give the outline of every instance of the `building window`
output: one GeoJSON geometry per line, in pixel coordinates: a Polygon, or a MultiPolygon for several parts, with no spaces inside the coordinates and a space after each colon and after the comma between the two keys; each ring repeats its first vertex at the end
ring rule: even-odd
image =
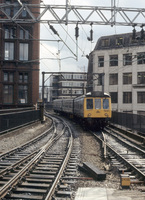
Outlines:
{"type": "Polygon", "coordinates": [[[137,103],[145,103],[145,92],[137,92],[137,103]]]}
{"type": "Polygon", "coordinates": [[[112,103],[118,103],[118,92],[110,92],[111,100],[112,103]]]}
{"type": "MultiPolygon", "coordinates": [[[[9,6],[5,8],[5,12],[8,13],[6,14],[10,16],[11,12],[11,10],[10,6],[9,6]]],[[[10,0],[6,0],[6,3],[7,5],[11,3],[10,0]]]]}
{"type": "Polygon", "coordinates": [[[102,39],[102,47],[108,47],[109,45],[109,39],[102,39]]]}
{"type": "Polygon", "coordinates": [[[13,86],[11,85],[4,85],[4,104],[12,104],[13,102],[13,86]]]}
{"type": "Polygon", "coordinates": [[[66,79],[72,79],[72,74],[62,74],[62,79],[68,80],[66,79]]]}
{"type": "Polygon", "coordinates": [[[123,57],[123,64],[124,66],[128,65],[132,65],[132,54],[131,53],[129,54],[124,54],[123,57]]]}
{"type": "MultiPolygon", "coordinates": [[[[17,13],[20,8],[20,6],[18,2],[15,2],[11,0],[7,0],[5,1],[7,5],[10,5],[8,6],[5,8],[5,12],[8,14],[6,15],[13,16],[17,13]],[[12,7],[11,5],[12,3],[13,5],[12,7]]],[[[27,11],[25,10],[23,10],[21,15],[22,17],[26,17],[27,15],[27,11]]],[[[25,3],[27,3],[26,1],[25,3]]]]}
{"type": "Polygon", "coordinates": [[[103,83],[103,74],[101,73],[102,74],[98,74],[98,85],[102,85],[103,83]]]}
{"type": "Polygon", "coordinates": [[[4,72],[4,82],[11,82],[12,83],[14,79],[14,74],[11,72],[4,72]]]}
{"type": "Polygon", "coordinates": [[[132,73],[123,73],[123,84],[132,84],[132,73]]]}
{"type": "Polygon", "coordinates": [[[98,67],[104,67],[104,56],[99,56],[98,59],[98,67]]]}
{"type": "MultiPolygon", "coordinates": [[[[73,79],[79,79],[77,80],[84,79],[86,80],[87,78],[88,77],[84,74],[73,74],[73,79]]],[[[70,79],[72,78],[71,76],[70,79]]]]}
{"type": "Polygon", "coordinates": [[[118,66],[118,55],[110,55],[110,66],[118,66]]]}
{"type": "Polygon", "coordinates": [[[20,29],[20,39],[24,39],[28,40],[29,38],[29,31],[27,30],[20,29]]]}
{"type": "Polygon", "coordinates": [[[19,3],[18,2],[14,2],[14,4],[13,15],[15,15],[18,11],[20,8],[19,3]]]}
{"type": "Polygon", "coordinates": [[[28,83],[28,73],[19,73],[19,83],[28,83]]]}
{"type": "Polygon", "coordinates": [[[20,43],[19,46],[19,60],[28,60],[28,43],[20,43]]]}
{"type": "Polygon", "coordinates": [[[26,104],[28,101],[27,102],[28,98],[28,87],[25,85],[19,85],[18,90],[18,100],[20,104],[26,104]]]}
{"type": "Polygon", "coordinates": [[[138,72],[137,79],[137,83],[140,84],[145,84],[145,72],[138,72]]]}
{"type": "Polygon", "coordinates": [[[116,45],[119,45],[117,46],[123,45],[123,38],[119,37],[117,38],[116,39],[116,45]]]}
{"type": "Polygon", "coordinates": [[[118,74],[110,74],[109,77],[109,85],[117,85],[118,83],[118,74]]]}
{"type": "Polygon", "coordinates": [[[83,90],[72,90],[72,94],[76,95],[80,95],[83,94],[83,90]]]}
{"type": "Polygon", "coordinates": [[[137,53],[137,64],[145,64],[145,52],[141,52],[143,53],[137,53]]]}
{"type": "Polygon", "coordinates": [[[12,39],[16,38],[16,28],[15,27],[11,28],[7,28],[9,27],[5,28],[5,39],[12,39]]]}
{"type": "Polygon", "coordinates": [[[123,92],[123,103],[132,103],[132,92],[123,92]]]}
{"type": "Polygon", "coordinates": [[[14,60],[14,43],[10,42],[5,42],[5,60],[14,60]]]}

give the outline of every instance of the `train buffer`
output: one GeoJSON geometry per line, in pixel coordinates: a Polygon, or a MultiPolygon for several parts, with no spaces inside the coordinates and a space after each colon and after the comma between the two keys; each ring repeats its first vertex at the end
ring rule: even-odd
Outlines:
{"type": "Polygon", "coordinates": [[[83,169],[84,167],[85,171],[88,171],[86,172],[90,174],[88,175],[91,175],[94,179],[99,180],[105,180],[106,178],[106,173],[103,171],[99,169],[93,164],[88,162],[84,162],[83,165],[83,169]]]}

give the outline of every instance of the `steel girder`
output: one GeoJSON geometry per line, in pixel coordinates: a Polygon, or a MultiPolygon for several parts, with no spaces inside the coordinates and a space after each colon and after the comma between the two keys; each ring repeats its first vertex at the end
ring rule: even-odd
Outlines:
{"type": "Polygon", "coordinates": [[[113,25],[122,26],[144,26],[145,20],[145,8],[135,8],[119,7],[113,6],[109,7],[97,6],[90,6],[60,5],[56,5],[26,4],[18,5],[2,3],[1,5],[0,3],[0,23],[12,22],[19,23],[40,23],[63,24],[73,24],[106,25],[115,26],[113,25]],[[8,15],[7,10],[7,9],[11,8],[12,9],[16,8],[17,5],[17,11],[14,16],[12,16],[8,15]],[[33,10],[40,8],[40,13],[37,13],[37,17],[35,16],[33,10]],[[27,12],[27,17],[21,17],[21,15],[24,10],[27,12]]]}

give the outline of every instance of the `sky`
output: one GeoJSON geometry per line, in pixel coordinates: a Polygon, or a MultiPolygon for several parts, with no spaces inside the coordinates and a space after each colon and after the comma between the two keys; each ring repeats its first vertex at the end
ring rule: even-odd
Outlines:
{"type": "MultiPolygon", "coordinates": [[[[59,34],[61,38],[64,42],[60,41],[59,37],[53,33],[46,22],[45,24],[41,23],[40,34],[40,40],[41,38],[40,47],[40,86],[41,84],[41,77],[43,71],[48,72],[87,72],[88,62],[86,55],[89,55],[93,50],[95,46],[97,41],[101,36],[117,34],[124,33],[132,32],[133,27],[127,26],[114,26],[112,27],[108,25],[96,25],[92,26],[93,32],[93,41],[91,42],[86,39],[90,36],[91,25],[79,25],[79,35],[77,43],[78,47],[77,49],[75,34],[75,30],[76,24],[72,25],[68,24],[69,25],[59,24],[52,24],[59,34]],[[54,41],[42,41],[44,40],[56,40],[54,41]]],[[[111,0],[82,0],[84,1],[76,0],[69,0],[69,5],[92,6],[111,6],[111,0]]],[[[145,0],[132,1],[134,0],[116,0],[116,7],[141,8],[145,8],[145,0]]],[[[43,0],[44,5],[66,5],[66,0],[43,0]]],[[[135,30],[141,30],[138,26],[135,30]]],[[[76,19],[76,16],[71,16],[72,18],[76,19]]],[[[132,16],[129,17],[132,18],[132,16]]],[[[48,18],[49,20],[49,15],[48,18]]]]}

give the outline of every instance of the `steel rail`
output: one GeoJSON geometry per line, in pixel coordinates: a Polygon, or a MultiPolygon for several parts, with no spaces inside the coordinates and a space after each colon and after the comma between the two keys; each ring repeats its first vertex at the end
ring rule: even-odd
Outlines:
{"type": "MultiPolygon", "coordinates": [[[[107,134],[111,134],[111,136],[112,136],[116,139],[121,141],[123,143],[129,146],[139,152],[145,155],[145,150],[141,149],[138,147],[132,144],[130,144],[126,141],[125,141],[120,138],[119,139],[117,135],[115,135],[117,133],[114,132],[115,134],[111,133],[106,130],[108,129],[105,129],[105,132],[109,133],[107,134]]],[[[124,137],[122,136],[120,135],[120,137],[124,137]]],[[[127,139],[126,137],[125,139],[127,139]]]]}
{"type": "Polygon", "coordinates": [[[0,154],[0,159],[2,159],[2,158],[7,156],[8,155],[15,153],[16,151],[20,151],[20,149],[22,149],[33,143],[34,143],[40,139],[40,138],[45,137],[46,134],[47,136],[48,132],[52,131],[52,130],[54,127],[53,122],[51,126],[51,127],[40,135],[39,135],[33,139],[32,139],[25,143],[24,144],[12,149],[13,150],[8,151],[4,153],[0,154]]]}
{"type": "MultiPolygon", "coordinates": [[[[69,126],[67,124],[67,127],[69,131],[70,135],[69,142],[67,148],[67,152],[65,156],[64,160],[58,173],[55,179],[55,180],[52,185],[46,197],[45,196],[45,200],[50,200],[52,199],[52,195],[53,195],[57,185],[60,179],[60,178],[62,175],[64,171],[64,169],[65,169],[71,154],[73,145],[73,141],[72,132],[69,126]]],[[[66,125],[66,122],[65,123],[66,125]]]]}
{"type": "Polygon", "coordinates": [[[38,153],[39,150],[36,150],[36,151],[25,157],[20,160],[12,165],[1,171],[0,172],[0,177],[2,177],[7,173],[13,169],[14,169],[19,166],[21,165],[28,160],[37,153],[38,153]]]}
{"type": "Polygon", "coordinates": [[[54,136],[49,140],[47,144],[45,144],[42,148],[41,146],[40,150],[36,156],[30,161],[26,165],[23,169],[22,169],[9,181],[0,189],[0,198],[3,198],[8,192],[8,190],[12,189],[27,173],[32,168],[34,164],[38,162],[47,150],[54,145],[55,142],[62,136],[64,132],[66,127],[64,127],[61,133],[54,136]]]}
{"type": "MultiPolygon", "coordinates": [[[[106,142],[105,141],[106,146],[108,149],[109,150],[112,152],[119,158],[124,162],[126,163],[128,167],[129,167],[133,170],[137,172],[137,174],[139,174],[144,180],[145,178],[145,174],[137,168],[126,159],[117,152],[106,142]]],[[[96,135],[96,134],[92,132],[92,133],[96,138],[102,142],[103,145],[104,141],[96,135]]]]}

